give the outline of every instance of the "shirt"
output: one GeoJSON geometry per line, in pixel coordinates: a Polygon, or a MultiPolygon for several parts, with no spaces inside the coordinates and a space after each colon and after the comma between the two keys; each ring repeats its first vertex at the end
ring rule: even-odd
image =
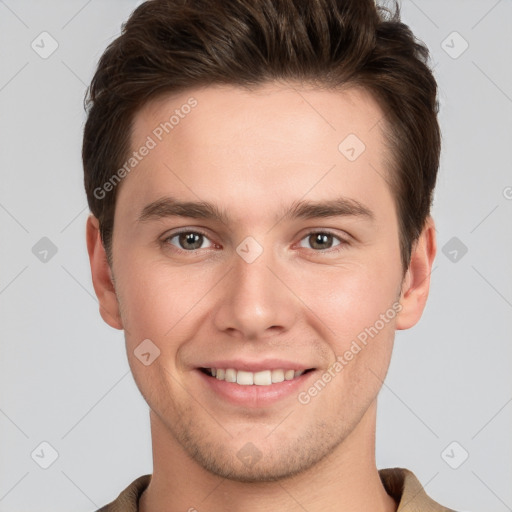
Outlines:
{"type": "MultiPolygon", "coordinates": [[[[428,497],[419,481],[411,471],[403,468],[389,468],[379,470],[379,474],[384,487],[386,491],[398,504],[397,512],[456,512],[451,509],[442,506],[437,503],[428,497]]],[[[140,496],[147,487],[151,479],[151,474],[139,477],[124,490],[119,495],[114,501],[95,512],[138,512],[139,508],[138,503],[140,496]]]]}

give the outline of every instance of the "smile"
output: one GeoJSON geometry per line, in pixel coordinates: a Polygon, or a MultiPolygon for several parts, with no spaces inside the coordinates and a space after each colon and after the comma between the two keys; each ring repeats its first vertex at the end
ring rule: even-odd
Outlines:
{"type": "Polygon", "coordinates": [[[202,372],[221,381],[237,384],[241,386],[268,386],[286,381],[290,381],[299,377],[310,370],[276,369],[271,369],[254,372],[229,368],[225,369],[219,368],[201,368],[202,372]]]}

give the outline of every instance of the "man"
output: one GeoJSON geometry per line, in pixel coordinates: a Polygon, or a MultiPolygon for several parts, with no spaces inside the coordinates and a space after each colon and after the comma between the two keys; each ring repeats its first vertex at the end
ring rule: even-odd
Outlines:
{"type": "Polygon", "coordinates": [[[187,0],[152,0],[138,7],[101,59],[89,92],[89,109],[83,148],[85,185],[92,214],[87,221],[87,241],[93,281],[103,319],[112,327],[124,330],[129,363],[135,380],[150,409],[154,472],[139,478],[102,511],[174,512],[183,510],[390,511],[448,511],[427,496],[415,476],[404,468],[377,470],[375,462],[376,399],[389,366],[395,330],[412,328],[420,318],[428,296],[430,271],[436,251],[435,230],[430,211],[440,152],[436,83],[426,63],[428,51],[399,20],[398,5],[393,15],[370,0],[187,0]]]}

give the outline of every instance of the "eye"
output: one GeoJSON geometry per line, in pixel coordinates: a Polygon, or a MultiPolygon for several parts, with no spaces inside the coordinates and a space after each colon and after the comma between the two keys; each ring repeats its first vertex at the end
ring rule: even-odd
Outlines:
{"type": "Polygon", "coordinates": [[[340,245],[346,242],[340,238],[328,232],[322,232],[314,232],[309,234],[301,240],[300,245],[301,247],[305,247],[320,251],[323,250],[327,250],[340,245]],[[337,243],[333,242],[337,241],[337,243]]]}
{"type": "Polygon", "coordinates": [[[213,245],[211,241],[203,234],[199,232],[191,231],[182,231],[184,232],[177,233],[166,238],[164,241],[165,242],[175,246],[182,250],[189,251],[193,251],[198,249],[212,247],[213,245]],[[204,246],[203,244],[206,242],[208,245],[204,246]]]}

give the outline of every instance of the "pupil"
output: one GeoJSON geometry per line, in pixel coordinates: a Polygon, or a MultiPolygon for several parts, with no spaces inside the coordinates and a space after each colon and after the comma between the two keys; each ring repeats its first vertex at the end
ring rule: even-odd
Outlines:
{"type": "Polygon", "coordinates": [[[312,245],[314,248],[318,248],[322,249],[329,248],[331,244],[329,244],[331,235],[323,233],[318,233],[314,235],[313,236],[313,241],[312,245]],[[325,245],[329,245],[326,248],[325,245]]]}
{"type": "Polygon", "coordinates": [[[179,238],[180,238],[180,245],[185,249],[190,250],[200,248],[202,240],[202,235],[193,233],[182,233],[179,238]]]}

